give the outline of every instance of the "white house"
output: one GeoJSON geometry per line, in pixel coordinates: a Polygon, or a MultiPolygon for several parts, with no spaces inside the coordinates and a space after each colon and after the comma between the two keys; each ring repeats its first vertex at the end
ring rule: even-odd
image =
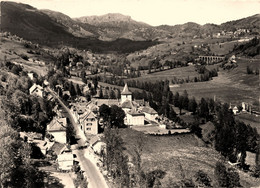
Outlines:
{"type": "Polygon", "coordinates": [[[96,116],[92,111],[88,110],[87,110],[83,113],[85,114],[80,115],[79,120],[80,124],[80,128],[82,129],[85,134],[98,134],[98,120],[96,116]]]}
{"type": "Polygon", "coordinates": [[[140,125],[138,126],[144,125],[144,119],[145,115],[142,113],[138,112],[134,109],[130,111],[126,114],[127,121],[126,124],[129,125],[140,125]]]}
{"type": "Polygon", "coordinates": [[[34,73],[27,73],[28,77],[32,80],[34,79],[34,73]]]}
{"type": "Polygon", "coordinates": [[[73,155],[72,153],[63,153],[59,155],[58,154],[57,160],[59,165],[59,169],[64,170],[70,170],[72,169],[74,160],[73,155]]]}
{"type": "Polygon", "coordinates": [[[47,125],[47,132],[53,136],[55,141],[61,143],[66,143],[66,132],[67,122],[66,118],[59,118],[55,117],[50,123],[51,124],[47,125]]]}
{"type": "Polygon", "coordinates": [[[146,116],[144,117],[150,120],[155,121],[156,117],[158,117],[158,113],[152,108],[148,106],[143,107],[141,110],[144,114],[146,116]]]}
{"type": "Polygon", "coordinates": [[[40,97],[43,97],[44,95],[44,91],[42,87],[41,86],[34,83],[33,85],[29,90],[30,95],[36,95],[40,97]]]}

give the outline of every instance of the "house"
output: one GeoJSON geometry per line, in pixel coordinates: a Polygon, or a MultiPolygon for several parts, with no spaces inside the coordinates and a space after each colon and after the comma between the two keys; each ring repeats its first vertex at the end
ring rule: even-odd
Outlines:
{"type": "Polygon", "coordinates": [[[42,87],[41,86],[34,83],[33,85],[29,90],[30,95],[35,95],[41,97],[45,96],[44,95],[44,91],[42,87]]]}
{"type": "Polygon", "coordinates": [[[82,129],[85,134],[98,134],[98,119],[96,115],[90,110],[87,110],[83,113],[85,114],[80,115],[79,119],[81,131],[82,129]]]}
{"type": "Polygon", "coordinates": [[[62,92],[63,98],[66,94],[69,99],[71,96],[70,91],[66,91],[68,90],[62,92]]]}
{"type": "Polygon", "coordinates": [[[101,152],[106,150],[106,145],[103,141],[99,141],[97,142],[93,145],[92,146],[93,149],[95,153],[99,154],[103,153],[101,152]]]}
{"type": "Polygon", "coordinates": [[[235,105],[233,105],[230,103],[229,109],[232,110],[233,114],[236,115],[237,115],[237,114],[239,111],[237,106],[235,105]]]}
{"type": "Polygon", "coordinates": [[[239,111],[237,107],[238,106],[234,106],[232,110],[235,116],[236,114],[237,116],[237,114],[239,111]]]}
{"type": "Polygon", "coordinates": [[[63,153],[67,150],[68,150],[66,144],[57,142],[53,142],[55,143],[49,148],[49,151],[53,152],[53,154],[57,155],[57,156],[63,153]]]}
{"type": "Polygon", "coordinates": [[[158,113],[152,108],[148,106],[144,106],[146,107],[141,108],[141,111],[144,113],[145,117],[146,118],[150,120],[155,121],[158,116],[158,113]]]}
{"type": "Polygon", "coordinates": [[[46,155],[47,151],[52,147],[53,143],[54,142],[45,141],[47,140],[42,140],[42,134],[38,133],[30,132],[19,132],[19,136],[24,140],[24,142],[32,143],[36,145],[41,151],[43,155],[46,155]]]}
{"type": "Polygon", "coordinates": [[[92,138],[89,142],[90,146],[93,150],[95,153],[100,154],[101,154],[102,151],[105,151],[106,147],[106,144],[101,140],[99,136],[96,136],[92,138]]]}
{"type": "Polygon", "coordinates": [[[66,118],[59,118],[55,117],[50,123],[51,124],[47,125],[47,133],[48,133],[53,136],[55,141],[58,142],[62,143],[66,143],[67,139],[66,141],[66,132],[67,122],[66,118]]]}
{"type": "Polygon", "coordinates": [[[32,80],[34,79],[34,73],[27,73],[28,77],[32,80]]]}
{"type": "Polygon", "coordinates": [[[60,170],[68,170],[68,171],[72,169],[74,162],[74,158],[72,153],[63,153],[59,155],[58,154],[57,160],[59,167],[60,170]]]}
{"type": "Polygon", "coordinates": [[[81,103],[71,103],[71,109],[70,109],[72,113],[73,118],[75,122],[79,123],[79,119],[82,114],[84,114],[84,113],[87,109],[87,107],[88,103],[84,103],[80,102],[81,103]]]}
{"type": "Polygon", "coordinates": [[[129,125],[140,125],[138,126],[144,125],[144,119],[145,115],[142,113],[138,112],[134,109],[133,109],[127,113],[126,116],[126,124],[129,125]]]}

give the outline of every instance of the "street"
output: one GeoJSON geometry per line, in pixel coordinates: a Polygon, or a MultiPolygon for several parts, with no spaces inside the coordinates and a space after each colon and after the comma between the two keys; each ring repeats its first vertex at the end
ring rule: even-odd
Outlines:
{"type": "MultiPolygon", "coordinates": [[[[90,188],[108,188],[108,186],[103,176],[96,165],[90,160],[85,157],[85,153],[88,151],[86,149],[80,150],[76,149],[78,150],[73,150],[73,154],[74,152],[77,156],[77,158],[79,161],[81,169],[85,172],[87,176],[88,186],[90,188]]],[[[58,95],[52,90],[49,87],[48,89],[52,94],[55,97],[66,112],[67,116],[67,118],[69,118],[75,130],[76,134],[76,138],[78,145],[77,149],[80,146],[84,146],[86,142],[86,137],[83,132],[83,131],[80,130],[78,125],[74,120],[70,110],[69,109],[60,99],[58,95]]]]}

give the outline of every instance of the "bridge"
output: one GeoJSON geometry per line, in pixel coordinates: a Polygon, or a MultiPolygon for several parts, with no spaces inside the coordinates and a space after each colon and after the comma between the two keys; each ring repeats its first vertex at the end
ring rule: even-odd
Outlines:
{"type": "Polygon", "coordinates": [[[222,61],[226,58],[225,57],[217,56],[199,56],[199,60],[206,62],[208,64],[210,64],[216,62],[222,61]]]}

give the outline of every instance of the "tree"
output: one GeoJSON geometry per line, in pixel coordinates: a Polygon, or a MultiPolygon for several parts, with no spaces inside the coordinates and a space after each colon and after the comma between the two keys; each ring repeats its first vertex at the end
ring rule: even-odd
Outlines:
{"type": "Polygon", "coordinates": [[[110,107],[105,104],[102,104],[99,109],[100,118],[101,116],[105,122],[108,122],[109,120],[110,114],[111,116],[111,111],[110,107]]]}
{"type": "Polygon", "coordinates": [[[115,99],[116,97],[115,93],[113,89],[110,89],[109,92],[109,99],[115,99]]]}
{"type": "Polygon", "coordinates": [[[173,104],[175,107],[179,107],[179,94],[177,91],[173,98],[173,104]]]}
{"type": "Polygon", "coordinates": [[[4,122],[0,122],[1,126],[0,135],[0,175],[0,186],[3,187],[43,187],[43,177],[40,173],[37,168],[33,167],[30,163],[30,159],[31,149],[30,145],[21,141],[19,137],[18,133],[11,128],[4,122]]]}
{"type": "Polygon", "coordinates": [[[192,112],[194,115],[196,113],[197,107],[197,103],[194,97],[190,100],[189,101],[188,110],[192,112]]]}
{"type": "Polygon", "coordinates": [[[80,88],[78,84],[76,86],[76,93],[78,96],[82,96],[82,93],[80,88]]]}
{"type": "Polygon", "coordinates": [[[106,152],[104,158],[104,163],[106,167],[108,172],[115,180],[119,186],[120,187],[129,187],[130,183],[130,177],[128,167],[128,156],[123,154],[123,150],[124,146],[123,145],[123,141],[119,134],[118,130],[110,127],[111,126],[107,126],[105,129],[104,134],[104,138],[106,145],[106,152]]]}
{"type": "Polygon", "coordinates": [[[209,110],[207,101],[203,98],[202,97],[199,105],[199,116],[204,117],[207,119],[209,116],[209,110]]]}
{"type": "Polygon", "coordinates": [[[236,139],[235,130],[235,121],[232,113],[229,109],[229,106],[225,103],[220,109],[217,115],[216,122],[215,120],[214,124],[216,128],[215,139],[215,146],[216,150],[220,152],[223,156],[228,157],[232,162],[236,162],[236,159],[234,151],[236,139]]]}
{"type": "Polygon", "coordinates": [[[111,126],[114,127],[124,127],[124,123],[125,113],[121,108],[115,105],[112,105],[111,108],[111,112],[110,116],[111,126]]]}
{"type": "Polygon", "coordinates": [[[182,113],[183,112],[181,112],[184,106],[185,101],[184,103],[185,99],[183,96],[182,96],[179,97],[179,102],[178,103],[180,104],[178,104],[180,116],[182,113]]]}
{"type": "Polygon", "coordinates": [[[69,90],[72,97],[76,96],[76,94],[77,94],[73,83],[71,81],[69,85],[69,90]]]}
{"type": "Polygon", "coordinates": [[[195,174],[196,182],[198,182],[200,187],[212,187],[211,183],[211,179],[204,171],[200,170],[195,174]]]}
{"type": "Polygon", "coordinates": [[[219,187],[229,187],[227,188],[236,187],[240,187],[239,176],[239,174],[233,168],[229,168],[227,169],[225,165],[221,162],[218,161],[216,164],[214,173],[216,177],[219,187]]]}

